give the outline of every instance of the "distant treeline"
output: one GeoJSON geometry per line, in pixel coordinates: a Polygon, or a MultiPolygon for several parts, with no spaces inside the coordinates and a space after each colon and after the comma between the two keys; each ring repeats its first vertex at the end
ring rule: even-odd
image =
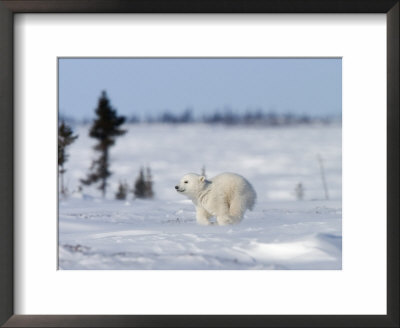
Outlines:
{"type": "MultiPolygon", "coordinates": [[[[186,124],[195,123],[213,124],[234,125],[249,125],[272,126],[304,125],[311,124],[328,124],[341,122],[341,118],[339,115],[323,116],[314,116],[306,114],[283,113],[285,114],[276,113],[272,111],[266,112],[262,110],[247,111],[243,113],[237,113],[232,110],[218,111],[198,117],[195,117],[192,110],[188,109],[180,113],[174,113],[167,110],[159,115],[149,116],[143,119],[136,115],[131,115],[126,117],[126,122],[131,124],[148,123],[186,124]]],[[[80,122],[71,118],[61,115],[62,119],[71,123],[82,123],[87,124],[91,122],[88,118],[80,122]]]]}

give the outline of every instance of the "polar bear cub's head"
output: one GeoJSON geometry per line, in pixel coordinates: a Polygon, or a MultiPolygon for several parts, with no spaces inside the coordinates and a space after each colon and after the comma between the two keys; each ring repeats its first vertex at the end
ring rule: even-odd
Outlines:
{"type": "Polygon", "coordinates": [[[184,194],[190,197],[194,197],[202,190],[203,190],[206,184],[206,180],[205,177],[194,173],[189,173],[185,175],[184,175],[180,181],[178,185],[175,186],[176,191],[180,193],[184,194]]]}

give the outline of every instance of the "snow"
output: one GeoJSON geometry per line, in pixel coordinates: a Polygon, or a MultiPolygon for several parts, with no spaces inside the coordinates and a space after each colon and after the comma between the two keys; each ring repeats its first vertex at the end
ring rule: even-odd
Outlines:
{"type": "Polygon", "coordinates": [[[113,173],[110,179],[107,198],[103,199],[95,186],[85,187],[82,192],[78,191],[79,179],[84,177],[95,154],[92,148],[94,141],[87,136],[89,126],[78,126],[74,128],[79,138],[68,150],[70,156],[66,166],[65,182],[71,193],[67,198],[60,197],[59,208],[59,269],[194,269],[212,270],[231,269],[235,270],[252,269],[341,270],[342,245],[341,180],[341,125],[320,125],[273,128],[269,127],[215,126],[198,124],[176,125],[139,124],[126,126],[127,134],[119,138],[111,151],[111,169],[113,173]],[[182,175],[188,172],[200,173],[203,164],[209,177],[228,171],[242,174],[252,183],[258,195],[254,211],[246,213],[244,220],[240,224],[231,226],[199,226],[195,220],[195,210],[193,204],[175,191],[174,187],[182,175]],[[126,181],[132,186],[141,166],[148,166],[153,170],[155,198],[151,200],[134,199],[131,193],[125,202],[113,199],[119,181],[126,181]],[[320,173],[318,155],[322,157],[330,199],[326,200],[320,173]],[[295,187],[300,182],[304,187],[304,200],[296,200],[295,187]]]}

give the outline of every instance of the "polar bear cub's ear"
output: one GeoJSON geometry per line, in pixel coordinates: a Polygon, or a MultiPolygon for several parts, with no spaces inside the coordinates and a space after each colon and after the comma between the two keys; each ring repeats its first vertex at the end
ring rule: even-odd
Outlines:
{"type": "Polygon", "coordinates": [[[200,176],[199,178],[200,182],[204,182],[206,178],[204,177],[206,176],[200,176]]]}

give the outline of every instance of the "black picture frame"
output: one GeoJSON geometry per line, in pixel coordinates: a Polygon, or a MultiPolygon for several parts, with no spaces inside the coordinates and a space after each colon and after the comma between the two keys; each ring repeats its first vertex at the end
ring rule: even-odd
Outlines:
{"type": "Polygon", "coordinates": [[[400,0],[87,0],[0,0],[0,184],[0,323],[5,327],[146,327],[154,326],[195,327],[201,326],[236,327],[242,326],[251,327],[399,327],[399,161],[399,28],[400,0]],[[13,166],[14,142],[13,79],[13,19],[15,13],[385,13],[387,17],[387,315],[270,315],[234,316],[214,315],[210,316],[164,315],[33,315],[14,315],[13,296],[14,273],[13,266],[14,175],[13,166]]]}

